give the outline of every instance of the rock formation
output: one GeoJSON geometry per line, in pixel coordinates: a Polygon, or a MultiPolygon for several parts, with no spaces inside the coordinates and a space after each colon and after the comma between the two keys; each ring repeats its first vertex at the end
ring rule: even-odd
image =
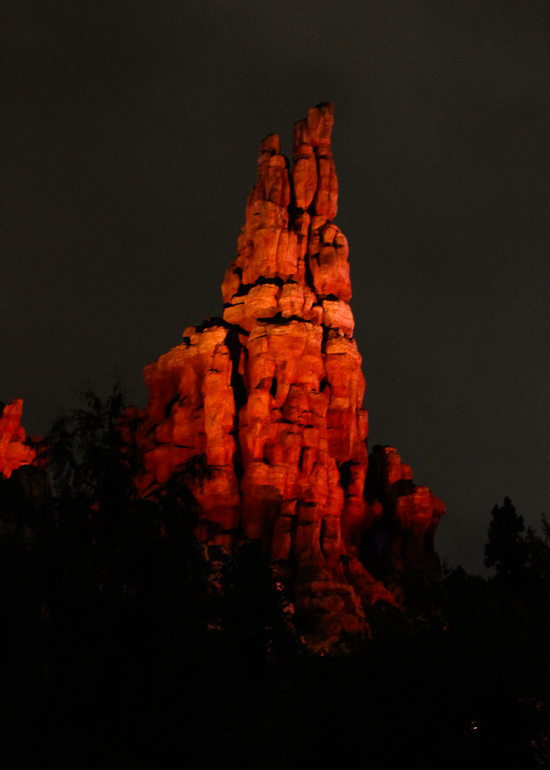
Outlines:
{"type": "Polygon", "coordinates": [[[142,450],[144,470],[137,483],[142,495],[164,483],[191,458],[204,457],[208,472],[196,480],[193,490],[202,512],[199,536],[207,543],[231,549],[240,534],[262,541],[295,603],[296,613],[307,641],[318,649],[328,649],[342,633],[365,630],[365,608],[379,600],[395,604],[400,592],[374,578],[362,562],[366,533],[384,524],[391,540],[391,566],[396,576],[407,567],[408,553],[433,554],[433,534],[445,506],[426,488],[413,485],[411,472],[392,447],[378,448],[367,486],[367,413],[362,407],[365,385],[359,352],[354,338],[347,239],[333,222],[337,209],[338,184],[331,152],[332,104],[320,104],[295,125],[291,167],[280,151],[278,136],[270,135],[260,145],[257,182],[247,201],[245,225],[238,240],[238,258],[228,267],[222,286],[224,315],[183,331],[183,342],[144,369],[150,399],[144,411],[128,411],[138,422],[136,438],[142,450]]]}
{"type": "Polygon", "coordinates": [[[28,547],[34,544],[44,503],[51,499],[52,493],[47,469],[48,455],[48,448],[42,437],[26,437],[25,431],[20,423],[23,403],[23,399],[16,399],[7,405],[0,403],[0,540],[4,543],[13,538],[28,547]]]}
{"type": "Polygon", "coordinates": [[[20,425],[23,403],[23,399],[15,399],[9,405],[0,404],[0,474],[9,479],[12,472],[21,466],[30,464],[35,460],[37,453],[33,445],[37,440],[32,438],[27,439],[24,428],[20,425]]]}

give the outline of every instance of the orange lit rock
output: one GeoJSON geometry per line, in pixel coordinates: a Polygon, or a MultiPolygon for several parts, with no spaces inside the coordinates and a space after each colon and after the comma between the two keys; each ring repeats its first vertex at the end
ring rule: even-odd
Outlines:
{"type": "MultiPolygon", "coordinates": [[[[37,455],[36,450],[27,442],[25,431],[20,423],[23,404],[23,399],[16,399],[4,406],[0,419],[0,472],[5,478],[10,478],[12,472],[21,466],[31,464],[37,455]]],[[[35,444],[38,439],[34,439],[35,444]]]]}
{"type": "Polygon", "coordinates": [[[143,495],[199,457],[208,471],[194,482],[193,491],[203,513],[198,533],[206,542],[230,546],[237,527],[249,538],[261,540],[291,592],[307,643],[320,651],[331,649],[343,632],[366,632],[365,609],[378,601],[395,603],[394,594],[367,569],[364,553],[369,533],[388,527],[402,539],[408,532],[412,542],[430,542],[444,507],[425,487],[414,487],[411,471],[392,448],[378,449],[370,472],[366,446],[368,415],[362,407],[365,387],[361,358],[354,338],[347,239],[332,220],[336,214],[338,188],[330,142],[333,120],[332,104],[320,104],[294,125],[292,172],[275,135],[268,136],[260,145],[257,180],[246,203],[245,223],[238,240],[238,257],[227,269],[222,286],[224,319],[208,319],[201,327],[185,329],[183,342],[144,370],[150,402],[140,415],[136,438],[143,452],[144,472],[136,482],[143,495]]]}
{"type": "Polygon", "coordinates": [[[346,238],[336,225],[323,223],[321,227],[311,234],[308,251],[309,257],[309,264],[313,280],[314,289],[318,297],[324,299],[332,295],[348,303],[352,296],[349,270],[348,257],[349,250],[346,238]]]}
{"type": "Polygon", "coordinates": [[[316,214],[330,220],[336,216],[337,208],[338,184],[331,152],[330,139],[334,120],[332,104],[323,104],[309,110],[307,118],[296,123],[294,129],[293,157],[294,163],[293,177],[297,207],[307,210],[312,203],[316,214]]]}

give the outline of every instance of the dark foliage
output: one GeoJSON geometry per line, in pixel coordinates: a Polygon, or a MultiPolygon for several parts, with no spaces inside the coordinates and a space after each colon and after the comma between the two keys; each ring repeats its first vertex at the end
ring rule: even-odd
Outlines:
{"type": "Polygon", "coordinates": [[[234,663],[259,664],[265,661],[286,659],[298,645],[291,619],[293,610],[285,597],[282,584],[275,579],[272,566],[263,552],[260,541],[244,541],[233,557],[222,560],[218,576],[221,597],[219,622],[223,647],[234,663]]]}
{"type": "Polygon", "coordinates": [[[56,423],[49,436],[53,455],[54,497],[42,472],[24,467],[0,483],[0,695],[3,715],[2,766],[171,767],[175,762],[195,768],[232,767],[282,769],[358,765],[384,769],[419,764],[425,768],[537,768],[550,763],[550,531],[544,519],[542,536],[526,528],[508,499],[492,513],[485,555],[496,571],[490,579],[468,575],[461,568],[445,569],[441,581],[412,576],[405,590],[410,601],[404,612],[378,602],[369,615],[373,638],[348,644],[351,654],[319,659],[304,651],[292,628],[292,610],[257,542],[244,542],[232,558],[212,546],[207,554],[192,534],[198,517],[189,478],[206,470],[201,458],[195,458],[168,483],[144,500],[134,495],[132,482],[140,457],[122,444],[116,428],[125,404],[119,388],[104,402],[86,393],[85,407],[56,423]]]}
{"type": "Polygon", "coordinates": [[[125,402],[121,386],[118,382],[105,402],[91,389],[81,393],[80,399],[86,406],[57,419],[48,433],[46,440],[50,448],[49,469],[56,495],[62,498],[94,500],[102,498],[110,499],[122,480],[121,439],[118,424],[124,410],[125,402]]]}
{"type": "Polygon", "coordinates": [[[525,528],[522,516],[518,515],[510,499],[506,496],[503,506],[493,508],[488,534],[488,540],[484,550],[486,567],[495,567],[495,580],[513,590],[531,584],[535,590],[550,578],[550,528],[544,516],[541,517],[543,537],[538,536],[532,527],[525,528]]]}

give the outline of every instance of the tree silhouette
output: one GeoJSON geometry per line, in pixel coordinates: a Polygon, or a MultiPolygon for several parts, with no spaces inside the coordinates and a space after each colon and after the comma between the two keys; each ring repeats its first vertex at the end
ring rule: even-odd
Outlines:
{"type": "Polygon", "coordinates": [[[503,506],[494,506],[488,533],[488,540],[484,549],[484,562],[486,567],[495,567],[496,577],[508,583],[526,581],[537,584],[550,576],[550,527],[543,514],[541,518],[543,537],[539,536],[531,527],[525,527],[523,517],[517,513],[509,497],[505,497],[503,506]]]}
{"type": "Polygon", "coordinates": [[[49,448],[49,469],[56,496],[95,501],[102,496],[107,497],[113,493],[113,484],[122,481],[122,437],[118,427],[124,411],[125,401],[122,386],[117,382],[108,398],[104,401],[90,388],[79,395],[85,406],[55,420],[46,438],[49,448]]]}
{"type": "Polygon", "coordinates": [[[200,458],[193,458],[166,485],[156,488],[144,500],[133,485],[140,466],[139,452],[125,440],[120,428],[126,402],[119,383],[105,401],[92,391],[82,393],[83,406],[57,420],[47,436],[51,449],[51,471],[55,496],[43,512],[38,542],[39,581],[45,596],[48,619],[44,635],[48,668],[51,673],[48,697],[66,720],[83,711],[92,730],[109,723],[116,734],[129,719],[140,725],[153,704],[164,701],[185,680],[187,688],[207,649],[206,636],[209,621],[208,562],[193,533],[199,515],[190,487],[191,478],[202,469],[200,458]]]}
{"type": "Polygon", "coordinates": [[[494,567],[498,576],[515,577],[524,569],[526,555],[525,542],[522,534],[525,530],[523,517],[518,514],[509,497],[505,497],[503,507],[495,505],[492,511],[492,517],[488,533],[488,540],[484,549],[484,563],[486,567],[494,567]]]}

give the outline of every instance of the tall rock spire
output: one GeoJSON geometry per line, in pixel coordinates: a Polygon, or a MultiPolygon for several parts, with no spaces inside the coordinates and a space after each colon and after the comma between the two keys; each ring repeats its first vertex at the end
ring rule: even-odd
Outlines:
{"type": "Polygon", "coordinates": [[[222,286],[224,316],[184,330],[184,341],[144,370],[150,401],[139,417],[138,441],[143,450],[144,472],[137,482],[141,493],[166,481],[191,458],[202,457],[208,472],[197,478],[193,490],[202,512],[199,535],[206,542],[232,548],[237,531],[262,542],[292,595],[312,646],[330,647],[344,629],[353,632],[365,629],[364,607],[381,599],[395,604],[401,551],[426,552],[426,532],[432,531],[445,507],[425,488],[414,486],[410,472],[392,448],[383,449],[367,482],[367,413],[362,407],[365,384],[354,333],[347,239],[333,221],[337,211],[338,184],[331,152],[332,104],[319,104],[294,126],[292,173],[275,134],[260,143],[257,182],[249,196],[236,259],[228,268],[222,286]],[[388,572],[393,593],[368,572],[361,560],[366,531],[384,524],[398,545],[388,572]]]}

